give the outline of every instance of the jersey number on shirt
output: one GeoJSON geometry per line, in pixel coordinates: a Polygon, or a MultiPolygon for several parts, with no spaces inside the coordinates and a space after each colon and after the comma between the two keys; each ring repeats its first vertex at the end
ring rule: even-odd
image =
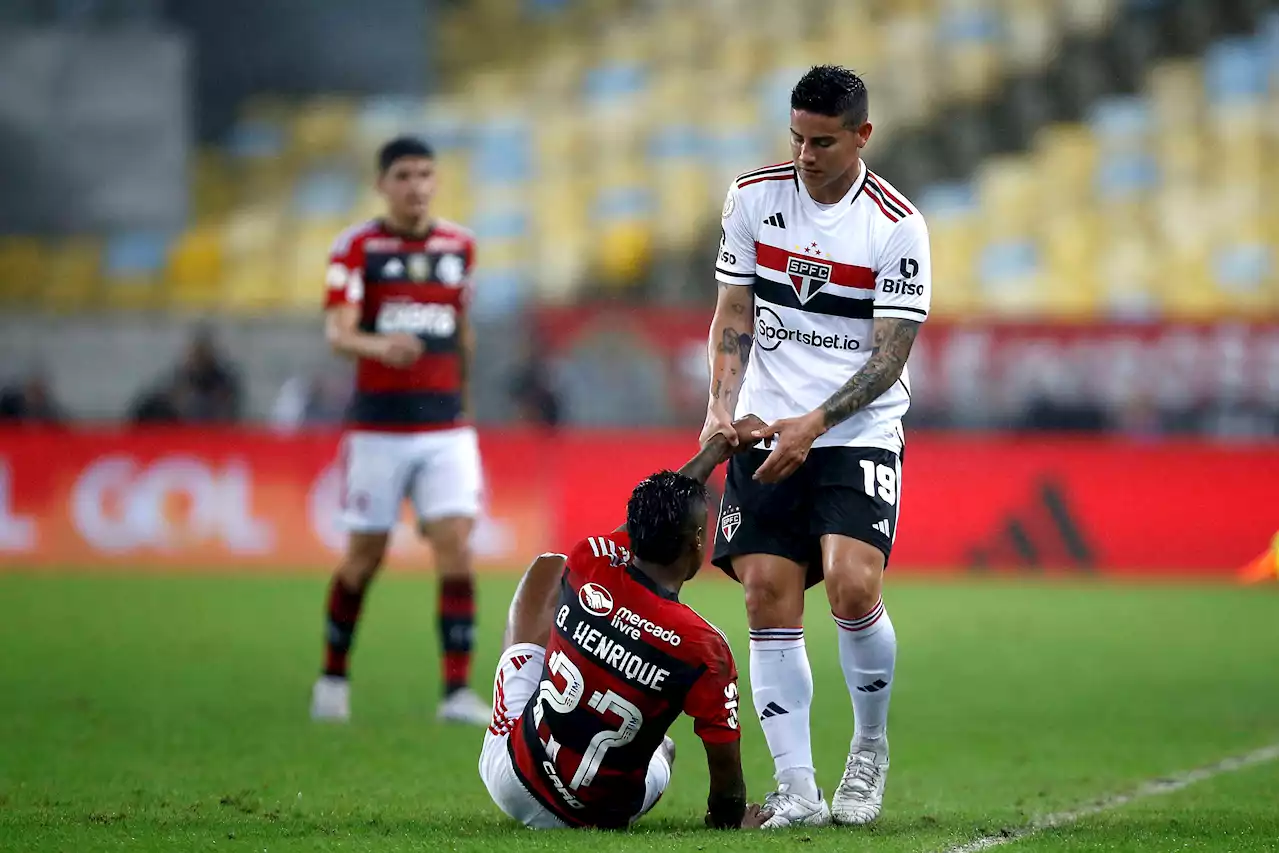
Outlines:
{"type": "MultiPolygon", "coordinates": [[[[637,707],[610,689],[603,694],[596,690],[586,704],[602,716],[612,713],[621,719],[621,725],[616,729],[599,731],[589,742],[569,787],[572,791],[591,784],[609,749],[630,743],[638,733],[643,723],[643,715],[637,707]]],[[[556,651],[548,659],[548,673],[563,677],[566,685],[562,690],[551,678],[541,681],[538,702],[535,707],[533,721],[535,726],[540,726],[544,713],[544,707],[561,714],[571,713],[579,706],[585,687],[585,681],[579,669],[563,652],[556,651]]],[[[554,761],[560,745],[550,738],[544,744],[548,757],[554,761]]]]}

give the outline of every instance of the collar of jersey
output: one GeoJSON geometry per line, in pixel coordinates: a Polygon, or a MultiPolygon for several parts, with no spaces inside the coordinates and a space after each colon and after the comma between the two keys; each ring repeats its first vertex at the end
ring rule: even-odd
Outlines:
{"type": "Polygon", "coordinates": [[[633,579],[660,597],[673,601],[678,601],[678,594],[663,587],[631,563],[626,563],[626,570],[633,579]]]}
{"type": "Polygon", "coordinates": [[[420,234],[415,234],[401,231],[394,228],[386,218],[378,218],[379,227],[387,234],[392,237],[409,242],[422,242],[427,240],[436,229],[436,221],[434,217],[429,222],[427,229],[420,234]]]}
{"type": "Polygon", "coordinates": [[[868,179],[868,170],[865,160],[860,159],[860,171],[858,177],[844,197],[830,205],[818,202],[810,196],[802,181],[797,180],[798,186],[805,199],[819,212],[828,212],[854,203],[868,179]]]}

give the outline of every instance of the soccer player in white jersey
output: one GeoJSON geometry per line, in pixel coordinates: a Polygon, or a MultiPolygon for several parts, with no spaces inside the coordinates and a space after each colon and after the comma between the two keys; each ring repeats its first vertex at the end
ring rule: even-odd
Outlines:
{"type": "Polygon", "coordinates": [[[742,174],[730,187],[723,211],[722,238],[717,262],[718,302],[710,333],[711,388],[704,439],[718,432],[735,442],[733,413],[757,412],[768,424],[754,449],[734,456],[728,472],[713,562],[743,584],[750,632],[749,672],[755,706],[775,763],[778,790],[766,799],[771,826],[869,823],[880,814],[889,760],[886,726],[896,652],[895,633],[881,598],[882,578],[897,527],[904,437],[900,421],[910,403],[907,357],[929,307],[931,281],[927,230],[921,215],[887,181],[870,171],[859,156],[871,137],[867,92],[861,78],[843,67],[818,66],[806,73],[791,92],[790,134],[793,161],[742,174]],[[853,705],[854,731],[846,768],[829,806],[815,780],[809,722],[814,687],[802,626],[804,590],[823,580],[838,631],[839,657],[853,705]]]}

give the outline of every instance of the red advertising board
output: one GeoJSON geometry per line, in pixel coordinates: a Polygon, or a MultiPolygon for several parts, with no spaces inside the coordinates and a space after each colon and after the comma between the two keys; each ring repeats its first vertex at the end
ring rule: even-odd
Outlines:
{"type": "MultiPolygon", "coordinates": [[[[1211,575],[1228,573],[1262,551],[1277,528],[1279,459],[1275,445],[1222,446],[1193,442],[1139,443],[1104,439],[919,434],[911,437],[906,454],[899,535],[893,558],[894,570],[956,571],[984,567],[1125,574],[1211,575]]],[[[0,565],[61,568],[327,569],[344,543],[338,519],[337,435],[285,436],[250,430],[74,431],[0,431],[0,565]]],[[[564,432],[553,434],[502,431],[482,433],[488,500],[474,544],[483,567],[515,569],[543,550],[564,548],[578,537],[617,526],[633,483],[658,468],[678,466],[697,448],[684,432],[564,432]]],[[[403,568],[426,568],[431,558],[407,522],[395,537],[394,563],[403,568]]]]}

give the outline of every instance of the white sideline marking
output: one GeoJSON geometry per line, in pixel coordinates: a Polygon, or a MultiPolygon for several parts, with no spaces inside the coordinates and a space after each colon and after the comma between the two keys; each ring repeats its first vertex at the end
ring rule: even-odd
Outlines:
{"type": "Polygon", "coordinates": [[[1130,792],[1114,795],[1069,811],[1054,813],[1037,818],[1023,827],[1007,830],[1003,834],[986,836],[947,849],[945,853],[972,853],[1011,843],[1046,829],[1073,823],[1083,818],[1115,809],[1134,801],[1175,792],[1200,782],[1254,765],[1276,759],[1280,751],[1277,745],[1270,745],[1245,754],[1227,758],[1208,766],[1147,781],[1130,792]]]}

